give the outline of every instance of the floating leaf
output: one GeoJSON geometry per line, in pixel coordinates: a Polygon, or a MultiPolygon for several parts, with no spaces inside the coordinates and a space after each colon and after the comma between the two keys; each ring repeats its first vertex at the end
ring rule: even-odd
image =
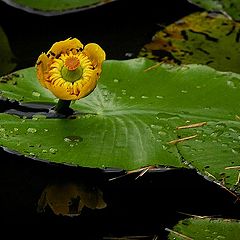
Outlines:
{"type": "Polygon", "coordinates": [[[2,0],[6,3],[12,6],[23,10],[29,12],[41,15],[49,16],[56,15],[84,10],[90,8],[95,7],[111,2],[116,1],[114,0],[50,0],[52,1],[44,0],[39,1],[25,0],[2,0]]]}
{"type": "MultiPolygon", "coordinates": [[[[227,167],[239,165],[240,152],[239,148],[240,122],[237,116],[240,112],[240,75],[232,73],[222,73],[206,66],[194,65],[178,67],[170,65],[160,65],[148,59],[139,58],[126,61],[106,61],[103,66],[103,71],[97,87],[88,97],[75,102],[72,106],[77,112],[74,119],[46,118],[38,114],[29,119],[28,113],[14,113],[20,116],[4,113],[0,114],[0,145],[9,149],[33,158],[45,160],[52,162],[98,168],[109,167],[130,170],[148,166],[194,167],[204,175],[213,176],[215,182],[221,183],[230,188],[234,187],[238,178],[238,169],[224,169],[227,167]],[[28,118],[23,118],[22,114],[28,116],[28,118]]],[[[28,68],[17,72],[9,76],[10,80],[0,84],[2,97],[11,99],[20,100],[26,103],[37,102],[56,104],[53,95],[39,85],[34,68],[28,68]]]]}
{"type": "Polygon", "coordinates": [[[164,29],[156,33],[151,43],[145,45],[143,49],[141,50],[139,55],[144,56],[159,61],[174,62],[178,64],[184,64],[195,63],[208,65],[218,70],[225,71],[240,72],[239,64],[240,54],[240,24],[233,21],[221,14],[210,14],[206,12],[201,13],[194,13],[168,26],[164,29]]]}
{"type": "Polygon", "coordinates": [[[173,230],[165,229],[170,232],[167,239],[172,240],[181,240],[185,239],[188,240],[192,239],[197,240],[206,240],[210,239],[223,240],[229,240],[238,239],[240,235],[240,221],[236,220],[221,219],[221,218],[217,219],[205,218],[192,218],[186,219],[181,221],[175,226],[173,230]]]}
{"type": "Polygon", "coordinates": [[[209,11],[220,11],[225,12],[231,16],[232,18],[236,20],[240,20],[240,4],[239,0],[199,0],[188,0],[188,1],[197,5],[209,11]]]}
{"type": "Polygon", "coordinates": [[[0,76],[10,73],[16,66],[15,58],[13,54],[9,45],[9,43],[7,37],[4,32],[2,28],[0,26],[0,53],[1,51],[0,58],[0,76]]]}

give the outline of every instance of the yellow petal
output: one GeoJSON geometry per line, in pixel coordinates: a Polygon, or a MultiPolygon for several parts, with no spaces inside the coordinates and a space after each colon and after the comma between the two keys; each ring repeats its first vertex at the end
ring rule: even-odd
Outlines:
{"type": "Polygon", "coordinates": [[[70,50],[77,49],[83,49],[83,45],[78,39],[74,38],[73,39],[69,38],[68,39],[54,43],[51,48],[48,52],[48,54],[52,55],[53,57],[57,57],[61,55],[62,53],[66,53],[70,51],[70,50]]]}
{"type": "Polygon", "coordinates": [[[75,100],[79,99],[79,96],[74,94],[71,94],[71,90],[70,92],[67,87],[64,83],[66,82],[62,79],[63,82],[61,84],[60,82],[57,84],[50,84],[48,87],[49,90],[58,98],[64,100],[75,100]]]}
{"type": "Polygon", "coordinates": [[[101,68],[101,66],[103,62],[106,58],[106,55],[104,51],[98,44],[94,43],[88,43],[84,48],[83,53],[85,53],[90,60],[96,69],[97,68],[101,68]]]}
{"type": "MultiPolygon", "coordinates": [[[[97,74],[96,75],[96,71],[94,71],[90,79],[86,80],[82,80],[84,81],[78,80],[82,82],[81,83],[81,85],[79,83],[79,86],[81,86],[80,91],[79,98],[79,99],[84,97],[91,93],[95,88],[97,83],[98,78],[99,78],[97,74]]],[[[78,82],[78,81],[76,82],[77,84],[78,82]]]]}
{"type": "Polygon", "coordinates": [[[49,60],[45,53],[42,53],[39,57],[36,64],[37,70],[37,77],[42,86],[46,87],[45,81],[47,73],[49,69],[48,68],[48,64],[49,60]]]}

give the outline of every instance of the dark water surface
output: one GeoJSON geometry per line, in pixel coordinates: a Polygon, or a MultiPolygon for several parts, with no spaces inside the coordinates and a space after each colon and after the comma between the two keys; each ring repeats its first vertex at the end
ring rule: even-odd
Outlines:
{"type": "MultiPolygon", "coordinates": [[[[123,172],[102,171],[95,169],[84,169],[39,162],[19,156],[11,154],[1,150],[0,155],[0,215],[3,223],[15,224],[43,224],[50,226],[63,223],[69,226],[75,226],[79,239],[115,239],[112,237],[133,236],[139,236],[134,239],[141,239],[140,236],[148,236],[144,239],[166,239],[167,233],[164,229],[167,227],[171,229],[177,221],[186,217],[183,213],[198,215],[211,215],[229,218],[240,218],[240,207],[233,196],[213,183],[206,180],[194,171],[190,170],[175,170],[163,172],[150,172],[136,179],[137,173],[110,181],[108,179],[117,176],[123,172]],[[59,181],[86,182],[94,186],[98,186],[103,192],[103,197],[108,206],[104,209],[94,210],[85,207],[79,217],[63,217],[54,215],[49,208],[45,213],[37,213],[37,202],[44,188],[50,183],[59,181]]],[[[160,25],[167,25],[188,14],[199,9],[182,0],[154,1],[130,1],[119,0],[87,11],[51,17],[45,17],[31,14],[8,6],[0,1],[0,24],[3,28],[8,38],[18,64],[17,69],[33,66],[40,53],[49,49],[53,43],[71,37],[77,37],[85,44],[92,42],[98,43],[106,51],[107,59],[127,59],[135,57],[143,45],[150,41],[155,32],[160,29],[160,25]]],[[[61,226],[58,231],[63,230],[61,226]]]]}
{"type": "Polygon", "coordinates": [[[8,6],[0,1],[0,23],[7,35],[11,46],[17,58],[18,64],[18,68],[23,68],[33,66],[37,58],[41,52],[46,52],[54,42],[71,37],[78,37],[84,45],[91,42],[96,42],[106,51],[107,59],[124,59],[135,57],[144,44],[149,42],[156,31],[160,29],[160,25],[166,25],[194,11],[199,9],[191,5],[185,0],[148,0],[147,2],[134,0],[118,0],[118,1],[85,11],[59,16],[47,17],[31,14],[8,6]]]}

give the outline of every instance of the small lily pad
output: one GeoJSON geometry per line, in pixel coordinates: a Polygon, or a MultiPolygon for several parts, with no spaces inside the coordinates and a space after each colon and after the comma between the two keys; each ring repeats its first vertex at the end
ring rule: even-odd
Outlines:
{"type": "Polygon", "coordinates": [[[60,15],[66,13],[74,12],[82,10],[85,10],[90,8],[95,7],[111,2],[115,1],[117,0],[50,0],[52,1],[44,0],[39,1],[25,0],[2,0],[6,3],[12,6],[23,10],[29,12],[41,15],[50,16],[56,15],[60,15]]]}
{"type": "Polygon", "coordinates": [[[239,65],[240,53],[240,23],[235,22],[221,14],[213,14],[205,12],[200,13],[195,13],[185,17],[182,19],[168,26],[155,34],[151,43],[145,45],[141,50],[139,56],[143,56],[161,62],[171,62],[179,64],[189,64],[194,63],[208,65],[220,71],[230,71],[239,73],[240,71],[239,65]]]}
{"type": "Polygon", "coordinates": [[[170,232],[167,239],[172,240],[181,240],[185,239],[188,240],[192,239],[197,240],[207,240],[212,239],[221,240],[229,240],[238,239],[240,235],[240,221],[236,220],[225,219],[217,218],[208,218],[194,218],[186,219],[181,221],[175,226],[173,230],[165,229],[170,232]]]}
{"type": "Polygon", "coordinates": [[[240,19],[240,4],[239,0],[188,0],[188,1],[197,5],[209,11],[219,11],[227,13],[230,16],[234,19],[239,21],[240,19]]]}

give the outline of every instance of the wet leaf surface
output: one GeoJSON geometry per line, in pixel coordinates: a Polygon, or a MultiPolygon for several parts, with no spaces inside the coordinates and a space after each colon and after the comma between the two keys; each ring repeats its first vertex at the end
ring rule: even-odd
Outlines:
{"type": "Polygon", "coordinates": [[[224,12],[236,20],[240,20],[240,13],[239,15],[240,9],[240,4],[239,0],[199,0],[188,0],[188,1],[197,5],[209,11],[220,11],[224,12]]]}
{"type": "Polygon", "coordinates": [[[218,239],[223,239],[227,240],[238,239],[240,234],[240,221],[236,220],[211,218],[189,218],[191,219],[187,219],[180,221],[174,228],[172,232],[170,229],[170,235],[169,233],[168,239],[180,240],[184,239],[189,240],[193,239],[197,240],[218,239]]]}
{"type": "MultiPolygon", "coordinates": [[[[240,106],[240,78],[239,74],[218,72],[211,68],[199,65],[191,65],[180,67],[164,64],[160,65],[153,61],[142,58],[125,61],[112,60],[104,62],[103,71],[98,86],[94,92],[87,97],[72,104],[75,114],[69,118],[48,117],[48,114],[39,113],[29,117],[26,111],[18,115],[18,111],[0,113],[0,144],[5,148],[35,159],[80,166],[103,168],[107,167],[131,170],[147,166],[184,167],[194,167],[202,174],[225,186],[238,192],[238,170],[240,151],[238,146],[240,130],[239,112],[240,106]]],[[[17,72],[9,76],[10,81],[0,83],[2,97],[14,100],[20,100],[25,103],[38,102],[55,104],[56,100],[51,93],[39,86],[34,68],[29,68],[17,72]]]]}
{"type": "Polygon", "coordinates": [[[168,26],[155,34],[152,42],[145,45],[141,50],[139,55],[162,62],[170,62],[178,64],[185,64],[194,63],[207,65],[221,71],[230,71],[239,73],[240,71],[239,65],[240,53],[240,24],[229,19],[225,16],[221,14],[212,14],[205,12],[200,13],[194,13],[168,26]]]}

